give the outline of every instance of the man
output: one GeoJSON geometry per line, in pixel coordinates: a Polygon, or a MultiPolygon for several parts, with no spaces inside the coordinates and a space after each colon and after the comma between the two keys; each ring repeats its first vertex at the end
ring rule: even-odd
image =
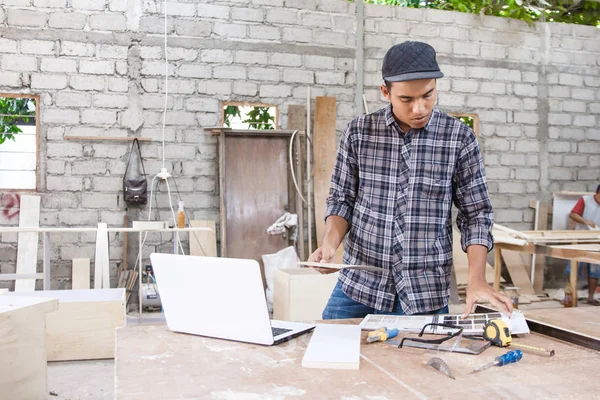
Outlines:
{"type": "MultiPolygon", "coordinates": [[[[600,186],[599,184],[594,195],[587,195],[580,198],[570,213],[570,219],[576,223],[575,229],[582,230],[595,229],[599,229],[600,225],[600,186]]],[[[587,263],[579,263],[578,273],[581,274],[584,268],[588,271],[588,304],[596,306],[600,306],[600,302],[593,298],[598,284],[598,279],[600,276],[600,265],[587,263]]],[[[566,275],[570,274],[570,261],[566,270],[566,275]]],[[[573,290],[577,290],[575,287],[573,290]]]]}
{"type": "Polygon", "coordinates": [[[501,311],[510,314],[513,305],[507,297],[493,290],[485,280],[486,255],[493,245],[491,233],[493,217],[482,160],[474,134],[466,125],[434,108],[436,100],[436,79],[443,77],[436,61],[435,50],[426,43],[409,41],[393,46],[385,55],[382,68],[384,83],[381,87],[382,94],[390,103],[386,108],[357,118],[350,123],[342,137],[327,202],[326,229],[322,246],[311,255],[310,261],[329,262],[347,233],[343,263],[381,267],[381,272],[343,270],[323,314],[323,319],[360,318],[370,313],[384,313],[402,315],[447,313],[452,263],[452,235],[451,206],[453,201],[458,209],[457,224],[462,234],[461,243],[469,258],[467,303],[463,318],[470,313],[476,301],[487,299],[501,311]]]}

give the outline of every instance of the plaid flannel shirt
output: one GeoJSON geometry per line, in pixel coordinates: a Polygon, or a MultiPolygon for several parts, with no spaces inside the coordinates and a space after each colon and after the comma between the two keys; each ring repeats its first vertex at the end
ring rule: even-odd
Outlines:
{"type": "Polygon", "coordinates": [[[457,224],[461,232],[461,243],[463,250],[474,244],[486,246],[490,251],[494,245],[492,236],[493,214],[482,160],[477,141],[471,129],[456,119],[438,110],[433,110],[430,120],[425,128],[404,133],[395,119],[390,105],[386,108],[354,119],[348,126],[342,137],[332,178],[325,218],[335,214],[348,221],[350,228],[345,240],[344,263],[381,267],[381,272],[354,270],[343,270],[339,276],[343,292],[356,301],[382,311],[392,311],[396,294],[405,314],[427,313],[445,307],[449,296],[452,262],[452,223],[451,206],[453,202],[458,209],[457,224]]]}

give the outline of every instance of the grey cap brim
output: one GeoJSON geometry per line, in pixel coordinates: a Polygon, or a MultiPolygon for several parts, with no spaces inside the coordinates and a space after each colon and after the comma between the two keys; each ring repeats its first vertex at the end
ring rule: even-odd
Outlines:
{"type": "Polygon", "coordinates": [[[383,79],[390,82],[399,82],[415,80],[426,79],[436,79],[441,78],[445,75],[440,71],[424,71],[420,72],[415,72],[409,73],[388,77],[384,77],[383,79]]]}

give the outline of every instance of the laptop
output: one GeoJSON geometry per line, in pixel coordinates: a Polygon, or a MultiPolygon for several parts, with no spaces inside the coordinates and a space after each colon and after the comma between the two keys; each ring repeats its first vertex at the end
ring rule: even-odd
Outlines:
{"type": "Polygon", "coordinates": [[[150,257],[167,324],[170,330],[177,332],[265,345],[278,344],[314,329],[315,325],[311,324],[283,321],[270,320],[269,316],[260,267],[257,261],[253,260],[153,253],[150,257]]]}

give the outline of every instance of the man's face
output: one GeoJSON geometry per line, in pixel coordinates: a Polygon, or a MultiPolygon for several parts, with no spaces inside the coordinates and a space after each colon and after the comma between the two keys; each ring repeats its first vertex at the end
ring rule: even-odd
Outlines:
{"type": "Polygon", "coordinates": [[[398,121],[402,129],[407,133],[410,128],[417,129],[424,128],[428,122],[432,112],[437,96],[435,79],[424,79],[402,82],[392,82],[389,92],[385,85],[381,85],[381,92],[386,99],[391,102],[393,109],[393,114],[398,121]]]}

